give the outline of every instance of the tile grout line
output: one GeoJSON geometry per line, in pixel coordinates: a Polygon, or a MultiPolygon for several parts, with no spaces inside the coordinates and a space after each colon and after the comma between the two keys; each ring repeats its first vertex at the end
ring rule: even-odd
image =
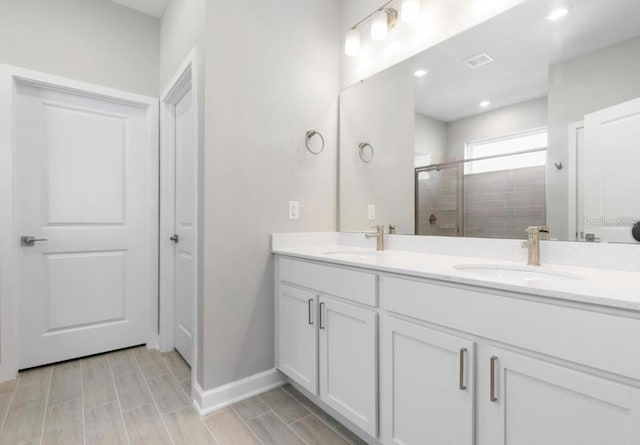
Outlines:
{"type": "MultiPolygon", "coordinates": [[[[180,389],[187,397],[190,403],[189,406],[192,410],[193,400],[191,399],[191,395],[187,394],[182,387],[181,382],[176,374],[173,370],[171,365],[168,359],[161,354],[161,358],[164,362],[165,366],[168,368],[170,376],[174,378],[174,383],[176,383],[180,389]]],[[[203,417],[198,413],[196,413],[200,422],[205,428],[205,429],[214,441],[216,445],[220,444],[219,443],[212,431],[209,428],[204,421],[203,417]]]]}
{"type": "Polygon", "coordinates": [[[124,414],[122,408],[122,404],[121,404],[119,392],[116,384],[115,377],[112,367],[110,353],[107,357],[107,361],[109,366],[109,370],[114,387],[120,413],[120,417],[122,422],[128,445],[132,445],[129,437],[128,430],[126,423],[124,419],[124,414]]]}
{"type": "Polygon", "coordinates": [[[80,362],[81,384],[81,405],[82,415],[83,437],[83,444],[86,444],[87,440],[86,435],[87,437],[86,426],[85,401],[84,384],[84,358],[80,362]]]}
{"type": "Polygon", "coordinates": [[[148,380],[143,371],[138,359],[134,353],[134,358],[139,369],[142,375],[143,380],[151,396],[154,407],[161,420],[167,434],[171,442],[171,443],[175,445],[175,442],[171,433],[167,425],[163,414],[160,410],[159,406],[157,404],[156,398],[148,382],[148,380]]]}
{"type": "MultiPolygon", "coordinates": [[[[189,406],[192,409],[193,402],[190,395],[186,393],[182,387],[181,383],[178,377],[172,368],[170,364],[168,359],[164,357],[161,352],[161,358],[168,369],[170,377],[172,377],[174,381],[179,387],[183,394],[185,394],[190,403],[189,406]]],[[[205,428],[211,438],[212,438],[216,445],[219,443],[212,431],[209,428],[204,421],[203,417],[198,413],[195,414],[198,416],[200,422],[205,428]]],[[[186,407],[182,407],[177,409],[171,412],[175,412],[185,408],[186,407]]]]}
{"type": "Polygon", "coordinates": [[[197,413],[196,413],[200,419],[201,423],[202,423],[209,434],[213,439],[216,445],[220,444],[220,443],[215,436],[215,435],[213,432],[204,421],[204,418],[197,413]]]}
{"type": "Polygon", "coordinates": [[[304,439],[303,437],[299,435],[296,431],[291,428],[288,423],[283,420],[275,411],[271,409],[271,411],[274,415],[276,417],[284,424],[287,429],[300,439],[303,444],[305,445],[309,445],[304,439]]]}
{"type": "Polygon", "coordinates": [[[44,408],[43,418],[42,422],[40,438],[40,445],[42,445],[44,438],[44,433],[49,402],[50,393],[51,391],[53,372],[53,366],[49,367],[49,372],[47,392],[44,408]]]}
{"type": "Polygon", "coordinates": [[[248,430],[256,439],[261,445],[264,445],[264,443],[256,434],[250,427],[246,421],[245,420],[237,411],[233,406],[233,404],[232,403],[229,407],[236,415],[245,426],[248,430]]]}
{"type": "MultiPolygon", "coordinates": [[[[296,431],[291,428],[289,424],[282,419],[275,410],[272,409],[271,405],[268,404],[259,394],[257,397],[268,407],[269,407],[271,411],[286,427],[290,431],[301,440],[304,445],[309,445],[296,431]]],[[[285,392],[286,395],[290,397],[293,401],[301,406],[310,413],[310,411],[296,400],[285,392]]],[[[285,391],[282,389],[283,393],[285,391]]]]}
{"type": "Polygon", "coordinates": [[[5,414],[0,425],[0,438],[1,438],[4,427],[10,411],[13,405],[13,404],[15,397],[16,391],[17,393],[18,382],[20,378],[20,377],[19,373],[16,378],[16,382],[13,389],[11,393],[10,400],[5,414]]]}
{"type": "MultiPolygon", "coordinates": [[[[350,445],[355,445],[356,443],[337,429],[336,427],[331,425],[320,416],[313,412],[311,409],[307,408],[314,416],[342,438],[346,442],[350,445]]],[[[282,389],[299,403],[306,408],[306,406],[300,402],[295,398],[293,394],[284,387],[282,389]]],[[[341,425],[345,428],[337,419],[334,419],[341,425]]],[[[314,403],[308,399],[310,403],[314,403]]],[[[331,414],[327,413],[323,410],[327,415],[331,414]]],[[[295,390],[293,386],[291,387],[295,390]]],[[[300,394],[304,396],[301,392],[300,394]]],[[[322,408],[317,407],[320,409],[322,408]]]]}

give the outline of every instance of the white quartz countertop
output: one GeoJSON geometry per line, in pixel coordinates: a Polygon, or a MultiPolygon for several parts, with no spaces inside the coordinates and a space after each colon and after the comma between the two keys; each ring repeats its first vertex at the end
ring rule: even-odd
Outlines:
{"type": "Polygon", "coordinates": [[[323,245],[319,246],[274,249],[273,253],[294,257],[391,273],[407,275],[467,285],[514,292],[537,296],[617,308],[640,311],[640,273],[588,268],[547,265],[539,267],[528,267],[522,263],[471,257],[454,256],[392,250],[380,252],[370,249],[338,245],[323,245]],[[530,269],[533,274],[526,280],[484,275],[457,269],[460,266],[499,266],[507,268],[516,268],[523,273],[530,269]],[[571,277],[557,279],[552,275],[535,275],[535,272],[546,272],[571,277]]]}

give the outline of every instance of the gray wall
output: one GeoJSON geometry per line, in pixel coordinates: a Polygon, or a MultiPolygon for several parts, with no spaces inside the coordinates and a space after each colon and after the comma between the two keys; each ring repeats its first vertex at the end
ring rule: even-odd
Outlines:
{"type": "Polygon", "coordinates": [[[270,234],[274,232],[331,231],[336,229],[337,189],[337,100],[339,89],[339,0],[282,0],[275,2],[252,0],[228,2],[209,0],[207,4],[206,49],[206,101],[205,203],[204,376],[203,389],[210,389],[274,367],[274,273],[270,247],[270,234]],[[324,153],[316,157],[304,148],[305,132],[311,129],[322,131],[327,143],[324,153]],[[301,201],[301,220],[288,221],[288,200],[301,201]]]}
{"type": "Polygon", "coordinates": [[[441,121],[419,113],[415,113],[415,151],[416,156],[425,155],[431,155],[431,163],[439,163],[444,162],[447,158],[447,124],[441,121]]]}
{"type": "Polygon", "coordinates": [[[340,231],[369,231],[374,224],[396,224],[398,234],[414,234],[414,173],[415,122],[414,85],[404,67],[400,65],[383,72],[362,83],[354,85],[341,93],[340,104],[340,231]],[[372,163],[363,163],[359,156],[358,144],[368,142],[374,147],[375,155],[372,163]],[[368,221],[367,207],[370,203],[376,205],[376,221],[368,221]]]}
{"type": "Polygon", "coordinates": [[[177,69],[194,47],[204,44],[204,34],[206,18],[206,0],[170,0],[161,21],[160,38],[160,86],[165,88],[177,69]]]}
{"type": "Polygon", "coordinates": [[[0,0],[0,63],[8,64],[108,87],[156,97],[159,93],[158,71],[159,67],[159,43],[160,21],[154,18],[105,0],[0,0]]]}
{"type": "Polygon", "coordinates": [[[547,170],[548,222],[552,229],[561,238],[566,237],[568,232],[568,168],[558,171],[552,164],[560,162],[568,166],[568,125],[573,122],[582,121],[585,115],[626,101],[640,97],[640,36],[633,39],[581,56],[552,65],[549,74],[549,160],[547,170]]]}
{"type": "Polygon", "coordinates": [[[537,99],[517,104],[458,120],[448,124],[448,152],[449,160],[457,160],[464,159],[465,143],[547,126],[547,97],[537,99]]]}

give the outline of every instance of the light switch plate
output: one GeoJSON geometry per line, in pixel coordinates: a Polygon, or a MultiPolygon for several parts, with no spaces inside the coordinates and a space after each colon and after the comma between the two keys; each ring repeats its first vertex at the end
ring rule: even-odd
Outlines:
{"type": "Polygon", "coordinates": [[[299,220],[300,218],[300,202],[298,201],[290,201],[289,204],[289,219],[292,220],[299,220]]]}
{"type": "Polygon", "coordinates": [[[376,217],[376,206],[372,204],[370,205],[368,205],[368,220],[371,221],[375,221],[376,217]]]}

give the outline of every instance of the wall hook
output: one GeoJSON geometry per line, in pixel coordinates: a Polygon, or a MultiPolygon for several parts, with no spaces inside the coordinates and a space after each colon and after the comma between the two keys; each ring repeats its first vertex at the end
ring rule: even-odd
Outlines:
{"type": "Polygon", "coordinates": [[[562,162],[558,163],[554,163],[555,166],[557,170],[562,170],[564,167],[562,162]]]}

